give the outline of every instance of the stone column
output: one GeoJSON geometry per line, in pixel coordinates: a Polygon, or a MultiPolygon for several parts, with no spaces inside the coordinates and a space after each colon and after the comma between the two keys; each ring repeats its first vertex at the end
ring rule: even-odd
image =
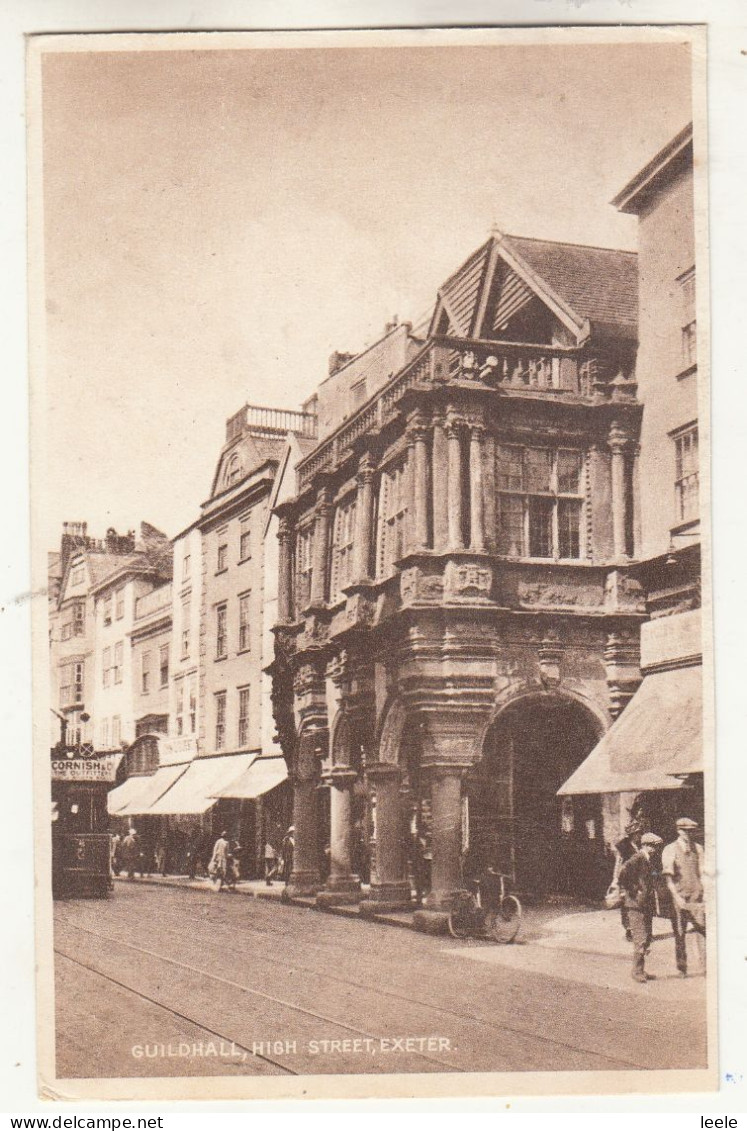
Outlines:
{"type": "Polygon", "coordinates": [[[290,896],[304,896],[315,895],[321,885],[319,861],[318,816],[317,788],[319,781],[319,762],[318,751],[323,748],[326,732],[310,728],[299,736],[293,778],[293,806],[294,840],[293,867],[287,891],[290,896]]]}
{"type": "Polygon", "coordinates": [[[281,624],[287,623],[293,619],[293,557],[292,550],[293,526],[289,516],[282,515],[279,520],[278,538],[279,542],[278,595],[278,619],[281,624]]]}
{"type": "Polygon", "coordinates": [[[447,440],[443,416],[434,416],[432,463],[432,478],[433,518],[434,534],[433,543],[436,550],[442,552],[447,548],[449,534],[447,486],[448,478],[448,465],[447,440]]]}
{"type": "Polygon", "coordinates": [[[404,824],[400,791],[401,773],[398,765],[389,763],[375,763],[367,767],[367,777],[370,788],[375,792],[375,847],[369,899],[361,904],[361,912],[366,913],[404,908],[409,905],[411,897],[410,883],[407,877],[407,869],[404,824]]]}
{"type": "Polygon", "coordinates": [[[312,575],[311,596],[311,605],[317,607],[325,604],[328,590],[329,540],[329,527],[332,509],[329,499],[329,489],[323,486],[318,493],[317,500],[314,533],[314,566],[312,575]]]}
{"type": "Polygon", "coordinates": [[[476,552],[484,552],[485,546],[484,487],[483,482],[483,447],[484,429],[479,425],[473,425],[470,429],[470,548],[476,552]]]}
{"type": "Polygon", "coordinates": [[[611,451],[611,482],[613,537],[613,555],[616,560],[627,559],[626,530],[627,504],[626,471],[626,454],[629,438],[625,429],[617,422],[612,423],[608,438],[608,444],[611,451]]]}
{"type": "Polygon", "coordinates": [[[373,529],[373,486],[374,466],[370,455],[364,455],[359,463],[356,515],[356,563],[355,576],[356,580],[367,580],[369,575],[373,529]]]}
{"type": "Polygon", "coordinates": [[[462,765],[441,764],[429,767],[431,786],[431,831],[432,865],[431,890],[425,900],[425,906],[432,910],[448,910],[455,892],[463,887],[461,872],[461,819],[462,777],[466,767],[462,765]]]}
{"type": "Polygon", "coordinates": [[[324,890],[318,894],[316,902],[322,906],[357,902],[360,897],[360,878],[352,871],[352,854],[353,850],[352,793],[357,774],[348,766],[337,766],[326,776],[330,786],[330,873],[324,890]]]}
{"type": "Polygon", "coordinates": [[[427,548],[428,544],[427,476],[427,458],[426,431],[423,419],[418,415],[413,422],[410,429],[410,435],[414,449],[413,456],[413,472],[414,476],[413,491],[414,525],[414,544],[412,548],[417,551],[427,548]]]}
{"type": "Polygon", "coordinates": [[[461,425],[459,421],[451,420],[446,425],[448,448],[448,546],[449,550],[463,550],[462,517],[462,471],[461,448],[461,425]]]}

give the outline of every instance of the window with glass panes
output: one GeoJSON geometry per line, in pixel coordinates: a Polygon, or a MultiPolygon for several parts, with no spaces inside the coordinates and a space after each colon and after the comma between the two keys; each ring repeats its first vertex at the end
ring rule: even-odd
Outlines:
{"type": "Polygon", "coordinates": [[[82,702],[83,698],[83,662],[75,662],[61,667],[60,672],[60,706],[68,706],[82,702]]]}
{"type": "Polygon", "coordinates": [[[678,278],[680,289],[682,305],[682,352],[684,365],[688,367],[696,363],[697,357],[696,293],[695,288],[695,268],[693,267],[678,278]]]}
{"type": "Polygon", "coordinates": [[[102,665],[103,687],[108,687],[110,683],[111,661],[111,647],[106,647],[103,651],[102,665]]]}
{"type": "Polygon", "coordinates": [[[163,688],[168,685],[169,673],[169,645],[162,645],[159,651],[159,675],[160,687],[163,688]]]}
{"type": "Polygon", "coordinates": [[[78,636],[84,634],[85,605],[83,601],[76,601],[72,607],[72,617],[73,635],[78,636]]]}
{"type": "Polygon", "coordinates": [[[227,604],[221,604],[216,607],[216,658],[221,659],[227,657],[227,604]]]}
{"type": "Polygon", "coordinates": [[[336,510],[334,531],[333,552],[332,591],[334,598],[341,597],[343,589],[354,580],[354,550],[356,523],[356,499],[353,497],[339,505],[336,510]]]}
{"type": "Polygon", "coordinates": [[[193,678],[189,682],[189,725],[190,733],[194,734],[196,731],[196,721],[197,699],[195,682],[193,678]]]}
{"type": "Polygon", "coordinates": [[[151,673],[151,654],[148,650],[142,653],[141,662],[141,693],[146,694],[150,691],[151,673]]]}
{"type": "Polygon", "coordinates": [[[175,681],[175,717],[176,733],[178,736],[184,734],[184,683],[182,679],[175,681]]]}
{"type": "Polygon", "coordinates": [[[580,559],[585,551],[582,529],[584,496],[583,485],[583,453],[572,449],[499,445],[497,455],[499,507],[498,522],[498,552],[507,556],[549,559],[580,559]]]}
{"type": "Polygon", "coordinates": [[[113,682],[117,684],[122,682],[123,674],[122,668],[123,662],[123,642],[119,642],[114,645],[113,676],[113,682]]]}
{"type": "Polygon", "coordinates": [[[224,748],[225,744],[226,728],[226,692],[223,691],[215,694],[215,746],[216,750],[220,750],[224,748]]]}
{"type": "Polygon", "coordinates": [[[249,650],[250,646],[250,593],[245,593],[239,596],[239,651],[242,652],[249,650]]]}
{"type": "Polygon", "coordinates": [[[112,607],[113,603],[111,594],[104,599],[103,610],[103,615],[104,625],[110,625],[112,621],[112,607]]]}
{"type": "Polygon", "coordinates": [[[239,560],[243,562],[249,558],[251,554],[251,516],[248,514],[241,517],[240,521],[239,542],[239,560]]]}
{"type": "Polygon", "coordinates": [[[124,588],[121,588],[116,591],[115,598],[115,613],[116,619],[122,619],[124,616],[124,588]]]}
{"type": "Polygon", "coordinates": [[[118,748],[121,744],[121,720],[120,716],[114,716],[112,719],[112,730],[111,741],[113,747],[118,748]]]}
{"type": "Polygon", "coordinates": [[[675,449],[675,478],[676,522],[681,523],[696,520],[699,515],[699,473],[698,450],[698,426],[693,426],[674,437],[675,449]]]}
{"type": "Polygon", "coordinates": [[[313,525],[309,524],[299,530],[297,540],[297,559],[296,563],[297,581],[297,610],[302,610],[309,605],[311,594],[311,588],[313,565],[313,525]]]}
{"type": "Polygon", "coordinates": [[[246,687],[239,689],[238,737],[238,746],[244,746],[248,745],[249,739],[249,718],[250,696],[250,689],[246,687]]]}
{"type": "Polygon", "coordinates": [[[378,576],[385,577],[391,573],[397,560],[402,557],[406,549],[407,517],[408,510],[407,495],[407,466],[405,460],[382,472],[379,501],[378,548],[377,560],[378,576]]]}
{"type": "Polygon", "coordinates": [[[181,644],[181,658],[184,659],[188,658],[190,653],[190,630],[191,608],[189,600],[182,601],[181,611],[182,621],[181,644]]]}
{"type": "Polygon", "coordinates": [[[228,535],[228,527],[223,527],[217,533],[217,544],[216,567],[216,572],[222,572],[227,569],[228,545],[227,541],[228,535]]]}

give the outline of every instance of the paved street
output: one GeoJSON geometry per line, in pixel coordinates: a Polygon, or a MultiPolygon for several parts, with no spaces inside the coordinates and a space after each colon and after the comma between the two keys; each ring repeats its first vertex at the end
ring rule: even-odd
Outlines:
{"type": "Polygon", "coordinates": [[[67,901],[55,905],[58,1077],[162,1076],[549,1070],[553,1071],[702,1067],[705,1062],[705,979],[675,979],[669,939],[654,945],[658,980],[642,987],[632,983],[622,959],[605,957],[589,932],[589,953],[563,950],[562,936],[506,947],[470,940],[462,942],[268,901],[187,888],[120,883],[109,901],[67,901]]]}

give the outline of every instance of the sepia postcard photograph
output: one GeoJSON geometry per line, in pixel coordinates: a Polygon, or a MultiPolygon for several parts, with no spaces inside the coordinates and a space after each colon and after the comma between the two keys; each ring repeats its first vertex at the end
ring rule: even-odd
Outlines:
{"type": "Polygon", "coordinates": [[[43,35],[28,37],[32,539],[35,576],[34,673],[39,1092],[45,1099],[233,1099],[710,1092],[717,1084],[712,626],[710,584],[708,155],[705,28],[681,26],[385,31],[43,35]]]}

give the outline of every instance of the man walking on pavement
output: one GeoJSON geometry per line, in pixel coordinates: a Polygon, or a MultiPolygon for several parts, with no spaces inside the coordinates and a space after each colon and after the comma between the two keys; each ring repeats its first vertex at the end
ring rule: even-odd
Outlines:
{"type": "Polygon", "coordinates": [[[692,924],[701,968],[705,970],[705,937],[706,929],[703,881],[703,847],[693,839],[699,824],[690,818],[684,817],[676,821],[677,839],[665,847],[662,854],[662,868],[672,900],[672,924],[675,942],[676,967],[682,977],[687,977],[687,960],[686,935],[688,922],[692,924]]]}
{"type": "Polygon", "coordinates": [[[633,945],[633,963],[632,976],[635,981],[645,983],[654,976],[645,973],[645,957],[649,950],[652,938],[652,924],[654,909],[653,859],[663,843],[661,838],[648,831],[641,836],[641,848],[623,864],[619,872],[618,881],[624,897],[624,905],[628,913],[628,925],[633,945]]]}

